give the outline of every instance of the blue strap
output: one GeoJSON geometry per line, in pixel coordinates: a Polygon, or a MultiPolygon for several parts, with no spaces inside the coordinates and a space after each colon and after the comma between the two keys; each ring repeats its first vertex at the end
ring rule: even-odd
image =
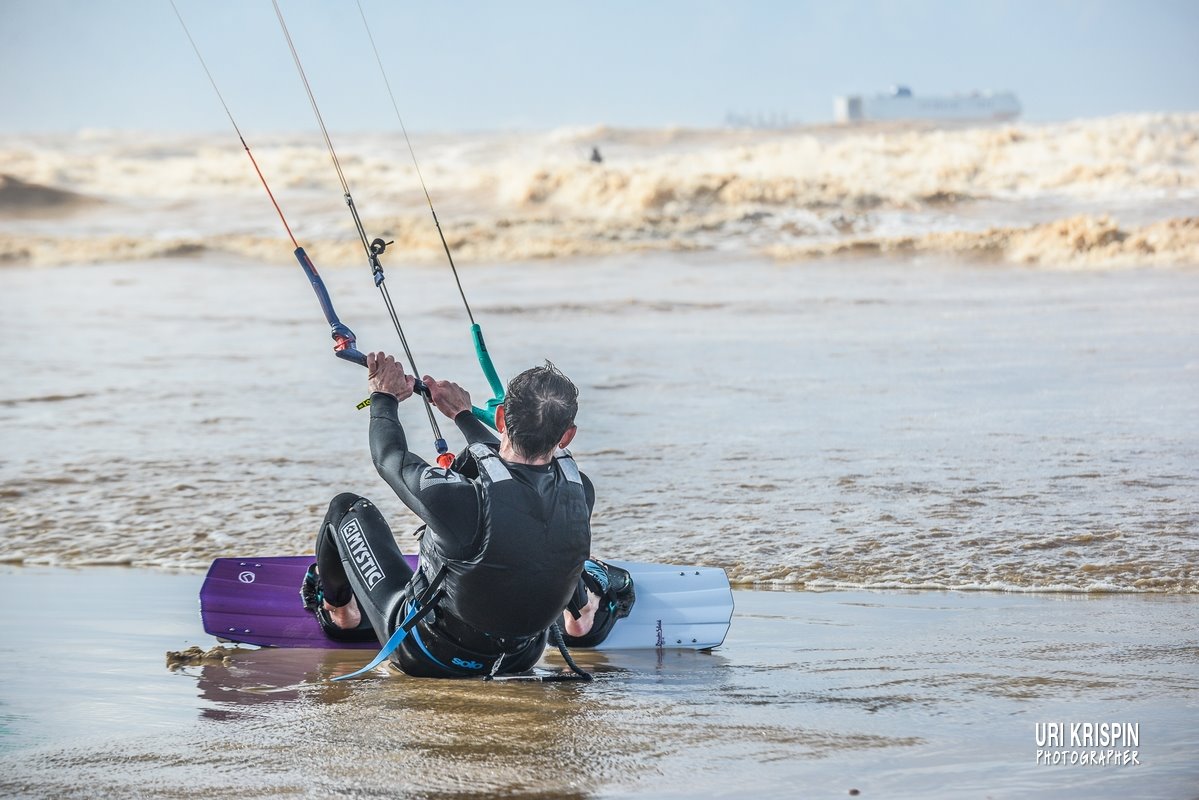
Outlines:
{"type": "Polygon", "coordinates": [[[413,633],[414,640],[420,648],[420,649],[427,658],[440,667],[450,672],[463,672],[463,670],[455,668],[445,664],[435,657],[429,650],[421,638],[419,631],[414,628],[413,633]]]}
{"type": "Polygon", "coordinates": [[[358,670],[349,674],[333,677],[331,681],[340,681],[359,676],[374,669],[384,662],[399,646],[407,636],[410,630],[409,623],[419,614],[419,607],[414,603],[409,613],[372,661],[358,670]]]}

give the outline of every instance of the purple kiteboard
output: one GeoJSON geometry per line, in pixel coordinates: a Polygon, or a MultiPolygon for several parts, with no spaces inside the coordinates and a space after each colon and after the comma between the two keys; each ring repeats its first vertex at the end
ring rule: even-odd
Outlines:
{"type": "MultiPolygon", "coordinates": [[[[201,616],[205,632],[222,640],[264,646],[289,647],[379,649],[377,641],[346,642],[327,639],[314,615],[303,606],[300,590],[306,571],[316,559],[311,556],[215,559],[200,591],[201,616]]],[[[727,575],[719,568],[608,561],[630,572],[636,589],[636,600],[628,617],[619,620],[597,650],[664,648],[709,649],[722,644],[732,619],[733,600],[727,575]]],[[[417,568],[417,556],[404,556],[411,567],[417,568]]]]}

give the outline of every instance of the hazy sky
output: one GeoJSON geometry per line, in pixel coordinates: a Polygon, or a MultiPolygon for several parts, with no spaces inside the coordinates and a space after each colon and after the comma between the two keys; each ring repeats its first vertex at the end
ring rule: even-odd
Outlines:
{"type": "MultiPolygon", "coordinates": [[[[429,2],[362,0],[408,128],[419,131],[545,128],[603,123],[620,126],[721,126],[727,113],[785,115],[794,122],[830,121],[834,94],[882,92],[893,83],[909,84],[917,94],[1008,88],[1018,94],[1028,120],[1043,121],[1135,111],[1199,111],[1199,0],[822,0],[741,0],[725,2],[668,0],[429,2]]],[[[228,124],[167,0],[0,0],[0,130],[8,133],[96,128],[223,130],[228,124]]],[[[176,0],[243,131],[308,130],[314,123],[269,0],[176,0]]],[[[280,0],[327,122],[334,129],[394,128],[394,118],[354,0],[280,0]]]]}

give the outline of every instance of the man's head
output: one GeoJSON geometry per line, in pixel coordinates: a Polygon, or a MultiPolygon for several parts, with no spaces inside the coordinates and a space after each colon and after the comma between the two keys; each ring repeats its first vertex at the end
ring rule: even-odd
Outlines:
{"type": "Polygon", "coordinates": [[[578,388],[551,363],[547,361],[544,366],[534,367],[519,374],[509,382],[503,406],[503,429],[514,450],[523,457],[533,458],[548,455],[573,434],[574,420],[578,406],[578,388]]]}

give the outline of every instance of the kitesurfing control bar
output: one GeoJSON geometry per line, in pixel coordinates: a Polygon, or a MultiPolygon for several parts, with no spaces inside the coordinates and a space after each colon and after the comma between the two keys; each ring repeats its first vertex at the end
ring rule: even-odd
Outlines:
{"type": "MultiPolygon", "coordinates": [[[[295,249],[294,254],[316,293],[323,312],[331,327],[335,356],[366,367],[366,357],[355,347],[356,338],[352,331],[338,319],[328,292],[312,261],[298,242],[284,214],[256,160],[186,24],[175,3],[171,0],[172,7],[194,51],[229,119],[250,161],[282,223],[295,249]]],[[[427,396],[427,390],[420,384],[422,390],[427,396]]]]}
{"type": "Polygon", "coordinates": [[[327,290],[310,259],[302,247],[297,247],[294,254],[316,293],[323,312],[331,327],[332,337],[335,341],[334,350],[337,357],[356,363],[364,367],[366,366],[366,356],[355,347],[356,338],[352,331],[339,320],[327,290]]]}

